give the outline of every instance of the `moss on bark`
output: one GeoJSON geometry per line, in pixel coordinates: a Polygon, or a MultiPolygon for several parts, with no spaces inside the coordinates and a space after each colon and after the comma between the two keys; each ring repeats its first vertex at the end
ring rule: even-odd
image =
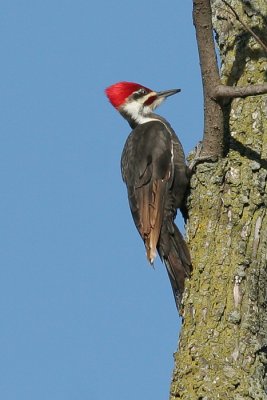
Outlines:
{"type": "MultiPolygon", "coordinates": [[[[224,107],[225,123],[225,135],[229,137],[227,156],[217,163],[206,163],[199,165],[191,181],[191,190],[188,202],[189,217],[187,229],[194,269],[192,278],[187,284],[184,300],[184,319],[178,351],[175,355],[175,367],[171,389],[171,399],[196,400],[233,399],[237,400],[254,399],[267,399],[267,212],[267,95],[263,95],[240,99],[236,99],[224,107]]],[[[267,63],[266,56],[258,44],[239,24],[224,11],[225,7],[220,0],[214,0],[213,4],[214,24],[221,53],[222,65],[222,82],[233,85],[242,85],[267,82],[267,63]]],[[[231,4],[251,28],[255,29],[262,39],[267,38],[267,0],[255,0],[248,3],[232,0],[231,4]]]]}

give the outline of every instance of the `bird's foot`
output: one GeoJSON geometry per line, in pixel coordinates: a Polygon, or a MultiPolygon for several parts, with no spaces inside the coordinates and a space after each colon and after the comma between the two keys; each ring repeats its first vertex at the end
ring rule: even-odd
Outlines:
{"type": "Polygon", "coordinates": [[[199,142],[196,147],[195,150],[194,154],[194,158],[190,161],[189,166],[191,173],[193,173],[195,168],[199,163],[204,162],[210,161],[211,162],[216,162],[218,158],[219,157],[215,155],[211,155],[207,154],[201,155],[203,148],[203,143],[201,142],[199,142]]]}

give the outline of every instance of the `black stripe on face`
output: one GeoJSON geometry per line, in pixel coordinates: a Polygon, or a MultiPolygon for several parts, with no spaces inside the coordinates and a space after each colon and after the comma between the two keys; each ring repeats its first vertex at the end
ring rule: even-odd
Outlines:
{"type": "Polygon", "coordinates": [[[131,96],[133,100],[138,100],[138,99],[143,97],[148,94],[148,91],[144,88],[142,88],[132,94],[132,96],[131,96]]]}

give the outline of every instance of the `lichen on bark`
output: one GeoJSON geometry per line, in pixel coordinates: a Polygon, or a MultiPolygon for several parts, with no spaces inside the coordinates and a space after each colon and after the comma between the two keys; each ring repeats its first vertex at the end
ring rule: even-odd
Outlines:
{"type": "MultiPolygon", "coordinates": [[[[199,165],[191,181],[191,189],[188,201],[188,211],[189,215],[187,227],[190,248],[194,269],[192,277],[188,282],[184,298],[184,319],[178,351],[175,355],[175,367],[171,388],[171,399],[196,400],[233,399],[237,400],[258,399],[267,399],[267,217],[266,213],[267,201],[267,94],[243,99],[236,99],[224,105],[225,133],[227,140],[226,156],[216,163],[204,163],[199,165]]],[[[266,82],[267,72],[267,62],[266,55],[259,45],[229,14],[220,0],[213,1],[213,22],[216,32],[222,62],[221,77],[223,83],[234,85],[243,85],[266,82]]],[[[255,29],[262,38],[267,38],[267,2],[263,0],[256,0],[248,2],[232,0],[231,4],[251,28],[255,29]]]]}

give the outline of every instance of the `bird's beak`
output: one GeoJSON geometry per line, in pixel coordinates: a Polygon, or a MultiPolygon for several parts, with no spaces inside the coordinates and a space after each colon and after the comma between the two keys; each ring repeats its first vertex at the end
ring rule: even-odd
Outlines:
{"type": "Polygon", "coordinates": [[[181,89],[170,89],[172,90],[160,91],[162,92],[157,92],[157,97],[163,97],[165,98],[173,95],[181,91],[181,89]]]}

